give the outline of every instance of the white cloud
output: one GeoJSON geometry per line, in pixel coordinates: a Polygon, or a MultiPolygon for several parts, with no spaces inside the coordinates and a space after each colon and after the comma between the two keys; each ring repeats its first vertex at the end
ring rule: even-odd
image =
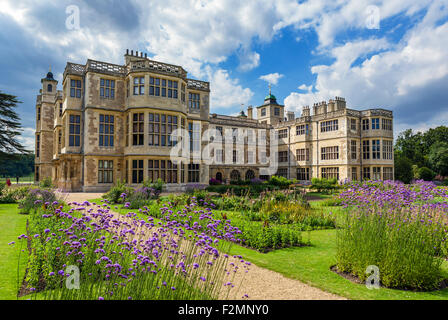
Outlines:
{"type": "Polygon", "coordinates": [[[279,80],[279,79],[283,77],[283,75],[276,72],[277,73],[272,73],[260,76],[259,79],[263,80],[271,84],[277,85],[279,80]]]}
{"type": "Polygon", "coordinates": [[[252,97],[254,93],[248,88],[243,88],[239,83],[238,79],[231,79],[229,74],[227,70],[220,69],[213,71],[211,67],[207,68],[208,78],[210,82],[211,90],[211,109],[222,108],[229,108],[235,106],[239,106],[243,104],[247,105],[252,97]]]}
{"type": "Polygon", "coordinates": [[[243,71],[247,71],[251,70],[255,68],[259,65],[260,61],[260,55],[256,52],[248,52],[250,53],[245,53],[244,56],[240,56],[240,62],[239,69],[243,71]]]}
{"type": "Polygon", "coordinates": [[[31,151],[34,152],[35,148],[35,130],[34,128],[24,127],[21,136],[20,135],[17,139],[26,149],[31,151]]]}
{"type": "Polygon", "coordinates": [[[441,94],[448,78],[448,42],[440,40],[448,38],[448,21],[440,25],[440,18],[447,16],[448,6],[442,7],[448,1],[435,1],[428,10],[424,19],[413,28],[409,30],[398,44],[392,44],[384,39],[372,39],[351,41],[330,50],[330,56],[336,60],[330,65],[318,65],[311,68],[312,73],[316,75],[315,93],[310,91],[305,93],[292,92],[284,101],[288,110],[300,110],[302,106],[308,105],[337,96],[342,96],[346,98],[348,107],[363,108],[385,107],[394,110],[403,124],[409,125],[413,122],[420,122],[416,119],[427,119],[428,124],[447,123],[441,115],[447,94],[441,94]]]}

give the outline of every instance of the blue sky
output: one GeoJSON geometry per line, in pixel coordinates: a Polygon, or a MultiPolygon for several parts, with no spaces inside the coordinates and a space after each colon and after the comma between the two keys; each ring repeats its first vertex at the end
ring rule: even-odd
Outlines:
{"type": "Polygon", "coordinates": [[[339,96],[345,97],[348,107],[363,109],[381,107],[393,110],[395,115],[395,134],[407,128],[421,130],[448,123],[448,0],[390,0],[386,1],[352,0],[328,0],[298,1],[282,0],[246,1],[195,1],[191,0],[139,1],[104,0],[96,1],[63,1],[0,0],[0,90],[18,96],[22,103],[19,110],[24,128],[23,141],[27,146],[34,146],[35,98],[40,88],[40,80],[51,66],[57,80],[61,81],[66,62],[86,63],[87,58],[121,64],[126,48],[145,52],[154,59],[183,66],[192,78],[211,81],[211,113],[236,114],[244,107],[261,104],[268,90],[268,83],[272,83],[272,91],[280,102],[299,117],[302,106],[339,96]],[[79,9],[79,28],[67,28],[66,22],[71,16],[70,5],[79,9]]]}

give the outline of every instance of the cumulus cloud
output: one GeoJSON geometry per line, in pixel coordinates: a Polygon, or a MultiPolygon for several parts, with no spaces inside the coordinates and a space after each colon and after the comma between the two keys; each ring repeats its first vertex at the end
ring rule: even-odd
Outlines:
{"type": "Polygon", "coordinates": [[[271,84],[277,85],[279,80],[279,79],[283,77],[283,75],[276,72],[277,73],[272,73],[260,76],[259,79],[263,80],[271,84]]]}
{"type": "Polygon", "coordinates": [[[227,70],[219,69],[213,72],[212,68],[208,68],[208,79],[210,80],[211,92],[211,111],[222,109],[227,109],[230,107],[243,104],[247,105],[254,93],[248,88],[244,88],[237,79],[232,79],[229,74],[227,70]]]}
{"type": "Polygon", "coordinates": [[[383,38],[351,41],[330,50],[330,55],[334,60],[333,64],[312,66],[311,71],[316,77],[315,91],[303,93],[293,92],[283,101],[289,110],[300,110],[302,106],[307,105],[336,96],[345,96],[349,107],[360,108],[382,107],[394,110],[396,116],[404,126],[412,127],[413,122],[416,126],[424,127],[420,119],[425,119],[427,125],[434,125],[446,122],[446,111],[445,118],[442,114],[448,100],[448,92],[442,88],[446,86],[448,78],[448,43],[439,39],[448,39],[448,23],[445,19],[448,13],[447,1],[434,1],[428,9],[423,19],[413,28],[407,31],[400,42],[393,44],[383,38]]]}
{"type": "Polygon", "coordinates": [[[35,130],[34,128],[26,127],[21,130],[23,130],[21,136],[20,136],[16,139],[28,150],[34,152],[35,148],[35,130]]]}

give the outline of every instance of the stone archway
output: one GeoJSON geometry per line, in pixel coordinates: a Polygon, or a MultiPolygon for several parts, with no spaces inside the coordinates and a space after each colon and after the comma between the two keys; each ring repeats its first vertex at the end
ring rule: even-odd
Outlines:
{"type": "Polygon", "coordinates": [[[233,170],[232,172],[231,170],[230,176],[230,180],[233,181],[237,181],[241,179],[241,176],[238,170],[233,170]]]}
{"type": "Polygon", "coordinates": [[[255,174],[254,171],[249,169],[248,171],[247,169],[245,176],[245,180],[251,180],[255,178],[255,174]]]}
{"type": "Polygon", "coordinates": [[[217,172],[216,175],[216,180],[217,180],[222,182],[223,180],[223,176],[221,172],[217,172]]]}

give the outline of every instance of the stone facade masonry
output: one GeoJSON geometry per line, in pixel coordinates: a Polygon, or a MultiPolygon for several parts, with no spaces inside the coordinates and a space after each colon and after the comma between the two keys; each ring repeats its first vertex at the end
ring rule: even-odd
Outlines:
{"type": "Polygon", "coordinates": [[[269,178],[261,173],[269,166],[263,159],[274,157],[279,160],[276,174],[308,184],[312,177],[334,177],[341,181],[348,179],[393,179],[393,152],[390,148],[393,143],[392,111],[380,109],[359,111],[347,108],[345,100],[339,97],[315,104],[311,110],[307,105],[303,108],[301,116],[296,118],[290,111],[285,119],[285,110],[270,93],[256,110],[249,106],[247,117],[243,112],[238,116],[210,114],[210,87],[208,82],[187,78],[187,73],[182,67],[150,60],[145,55],[126,51],[124,65],[117,65],[88,59],[85,65],[68,62],[63,75],[62,90],[57,90],[57,83],[50,71],[41,81],[42,87],[36,101],[36,182],[50,177],[56,186],[68,191],[106,191],[119,179],[131,185],[139,185],[143,180],[161,178],[166,181],[168,190],[181,191],[189,186],[207,185],[211,177],[227,183],[236,179],[269,178]],[[199,144],[202,153],[208,144],[214,148],[211,155],[215,159],[222,153],[221,162],[211,164],[201,159],[197,164],[180,153],[176,158],[177,166],[171,159],[168,138],[170,130],[189,129],[193,140],[209,129],[225,130],[229,129],[240,134],[249,128],[257,134],[265,130],[263,138],[268,148],[264,151],[246,141],[242,149],[227,148],[216,141],[202,140],[199,144]],[[274,138],[272,134],[279,136],[277,154],[270,154],[269,147],[274,138]],[[235,157],[242,159],[242,163],[235,161],[235,157]],[[257,120],[251,117],[256,112],[257,120]]]}

